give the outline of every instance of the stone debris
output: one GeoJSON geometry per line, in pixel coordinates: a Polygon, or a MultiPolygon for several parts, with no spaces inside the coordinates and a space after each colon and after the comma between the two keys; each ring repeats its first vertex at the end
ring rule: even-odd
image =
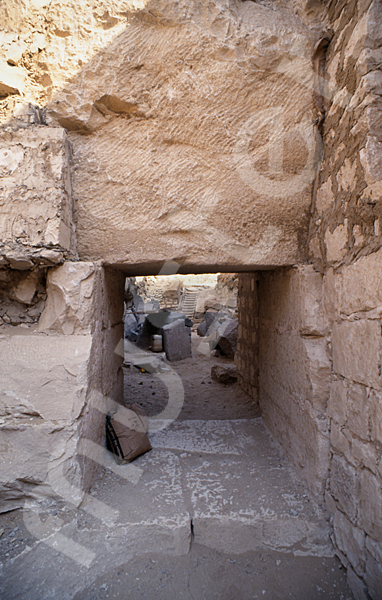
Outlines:
{"type": "Polygon", "coordinates": [[[206,312],[204,316],[204,318],[197,328],[197,334],[201,337],[202,337],[206,336],[208,331],[212,325],[216,317],[216,314],[211,312],[206,312]]]}
{"type": "Polygon", "coordinates": [[[228,323],[224,322],[218,329],[218,345],[222,353],[229,358],[233,359],[235,355],[237,348],[237,339],[238,319],[231,319],[228,323]]]}
{"type": "Polygon", "coordinates": [[[166,353],[166,358],[170,361],[177,361],[192,357],[191,344],[191,328],[187,326],[183,319],[178,319],[167,325],[162,328],[164,349],[166,353]]]}
{"type": "Polygon", "coordinates": [[[237,371],[235,365],[214,365],[211,369],[211,377],[220,383],[225,384],[229,384],[233,383],[237,381],[237,371]]]}

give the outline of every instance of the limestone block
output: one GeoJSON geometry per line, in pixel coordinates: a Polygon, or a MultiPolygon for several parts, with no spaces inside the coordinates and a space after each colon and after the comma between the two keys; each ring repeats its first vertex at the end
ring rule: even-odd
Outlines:
{"type": "Polygon", "coordinates": [[[339,283],[339,296],[338,301],[341,312],[349,315],[354,312],[369,311],[374,309],[382,305],[382,289],[381,285],[382,273],[382,250],[359,259],[353,264],[342,269],[340,277],[338,277],[339,283]]]}
{"type": "Polygon", "coordinates": [[[299,288],[298,298],[301,308],[300,316],[301,320],[300,333],[312,335],[322,335],[325,333],[326,323],[322,304],[323,282],[323,278],[321,273],[316,272],[312,266],[303,266],[298,268],[295,277],[299,279],[299,288]]]}
{"type": "Polygon", "coordinates": [[[372,538],[368,536],[366,536],[366,548],[367,550],[374,559],[381,565],[382,565],[382,541],[377,541],[372,538]]]}
{"type": "Polygon", "coordinates": [[[238,377],[235,365],[227,365],[215,364],[211,369],[211,377],[220,383],[225,384],[230,384],[236,382],[238,377]]]}
{"type": "Polygon", "coordinates": [[[311,119],[312,95],[311,86],[305,84],[312,79],[311,56],[317,35],[297,19],[287,4],[276,11],[264,4],[239,2],[222,5],[218,0],[178,2],[153,0],[148,3],[129,3],[129,23],[103,48],[89,48],[95,54],[87,60],[81,56],[84,67],[70,70],[75,76],[62,86],[48,107],[48,121],[68,128],[76,168],[73,174],[73,189],[77,202],[78,251],[82,260],[106,259],[107,264],[139,265],[152,273],[170,259],[187,266],[284,265],[296,264],[305,254],[305,248],[298,241],[307,227],[317,145],[321,144],[311,119]],[[289,201],[280,202],[288,194],[289,201]]]}
{"type": "Polygon", "coordinates": [[[40,487],[47,494],[53,494],[51,477],[53,472],[61,469],[63,474],[70,467],[72,484],[77,488],[76,497],[83,495],[83,480],[77,456],[77,447],[80,435],[79,429],[80,417],[86,403],[88,384],[88,372],[92,341],[91,336],[48,336],[36,334],[29,335],[15,327],[17,334],[3,335],[0,340],[0,377],[2,384],[0,399],[0,443],[1,447],[0,492],[0,510],[8,510],[14,506],[20,506],[25,495],[38,495],[40,487]]]}
{"type": "Polygon", "coordinates": [[[2,200],[2,219],[0,223],[0,254],[11,260],[13,252],[18,251],[22,260],[32,260],[36,262],[49,262],[49,258],[42,258],[41,253],[45,250],[54,251],[74,251],[75,244],[72,219],[72,202],[68,163],[68,149],[66,133],[63,129],[37,126],[32,129],[21,129],[17,131],[3,131],[0,135],[0,174],[2,178],[1,196],[2,200]]]}
{"type": "Polygon", "coordinates": [[[323,284],[322,299],[325,316],[328,322],[334,322],[338,318],[340,313],[339,308],[339,302],[338,298],[340,282],[340,276],[330,267],[323,278],[323,284]]]}
{"type": "Polygon", "coordinates": [[[356,459],[376,475],[378,455],[376,447],[371,443],[366,443],[362,441],[357,438],[353,438],[351,445],[352,456],[356,459]]]}
{"type": "Polygon", "coordinates": [[[220,326],[217,331],[218,335],[218,343],[219,347],[224,354],[229,358],[233,359],[235,355],[237,348],[237,339],[238,319],[232,319],[227,322],[223,322],[220,326]]]}
{"type": "Polygon", "coordinates": [[[330,443],[332,447],[340,453],[344,455],[349,462],[353,462],[352,458],[351,449],[351,443],[344,434],[340,426],[336,423],[332,421],[331,425],[330,434],[330,443]]]}
{"type": "Polygon", "coordinates": [[[381,480],[366,469],[361,472],[360,481],[361,486],[359,495],[357,494],[359,498],[359,525],[372,538],[378,540],[382,540],[382,487],[381,480]]]}
{"type": "Polygon", "coordinates": [[[382,563],[377,561],[368,551],[366,554],[366,572],[364,578],[368,588],[369,597],[377,599],[381,597],[382,583],[382,563]]]}
{"type": "Polygon", "coordinates": [[[162,330],[163,334],[164,349],[166,353],[166,358],[171,361],[183,360],[192,356],[191,347],[191,332],[190,328],[186,326],[184,320],[179,319],[169,324],[164,326],[162,330]]]}
{"type": "Polygon", "coordinates": [[[312,392],[311,397],[311,401],[314,408],[320,412],[326,412],[330,392],[331,370],[331,365],[327,353],[327,344],[324,338],[306,338],[301,340],[305,349],[308,363],[307,367],[312,392]]]}
{"type": "Polygon", "coordinates": [[[348,236],[347,227],[344,225],[338,225],[334,230],[332,234],[328,228],[325,234],[325,239],[327,259],[330,262],[338,262],[342,260],[346,253],[347,246],[348,240],[348,236]]]}
{"type": "Polygon", "coordinates": [[[78,418],[84,403],[84,391],[86,387],[88,362],[90,352],[91,340],[90,336],[48,336],[35,334],[27,335],[20,335],[20,328],[15,328],[19,335],[3,335],[0,341],[0,358],[2,387],[1,392],[0,413],[5,419],[17,416],[22,419],[24,415],[31,415],[47,420],[66,420],[70,422],[78,418]]]}
{"type": "Polygon", "coordinates": [[[25,75],[23,71],[15,66],[11,66],[4,61],[0,59],[0,98],[3,98],[9,95],[16,94],[20,94],[23,92],[24,86],[25,75]]]}
{"type": "Polygon", "coordinates": [[[39,276],[37,272],[33,272],[26,277],[26,278],[21,280],[16,287],[13,288],[10,293],[10,297],[15,300],[23,304],[27,305],[31,305],[35,294],[37,290],[37,286],[39,282],[39,276]]]}
{"type": "Polygon", "coordinates": [[[365,148],[361,150],[360,155],[361,162],[365,173],[365,180],[368,185],[372,185],[382,180],[382,143],[374,136],[368,136],[367,142],[365,148]]]}
{"type": "MultiPolygon", "coordinates": [[[[67,262],[60,267],[50,270],[47,279],[47,302],[39,323],[39,331],[53,331],[68,335],[79,333],[90,333],[96,307],[94,303],[96,280],[96,269],[93,263],[75,262],[67,262]]],[[[121,294],[121,303],[123,296],[121,294]]]]}
{"type": "Polygon", "coordinates": [[[340,551],[344,553],[356,572],[361,573],[361,563],[365,557],[365,533],[351,523],[342,512],[337,510],[334,515],[333,522],[335,541],[340,551]]]}
{"type": "Polygon", "coordinates": [[[382,444],[382,397],[381,393],[377,393],[373,390],[370,395],[370,402],[371,424],[371,436],[372,440],[376,441],[382,444]]]}
{"type": "Polygon", "coordinates": [[[367,588],[365,583],[363,579],[358,576],[350,566],[347,569],[347,581],[350,588],[354,597],[354,600],[370,600],[370,596],[367,592],[367,588]]]}
{"type": "Polygon", "coordinates": [[[369,439],[370,435],[369,429],[370,409],[371,403],[369,399],[366,387],[362,385],[350,384],[348,388],[346,413],[347,415],[347,426],[351,431],[362,439],[365,440],[369,439]]]}
{"type": "Polygon", "coordinates": [[[339,324],[334,324],[332,335],[333,359],[333,368],[335,372],[356,382],[362,383],[367,386],[380,387],[379,364],[380,360],[381,326],[378,321],[361,320],[352,322],[344,321],[339,324]]]}
{"type": "Polygon", "coordinates": [[[334,195],[332,189],[332,181],[330,176],[329,179],[317,190],[316,201],[316,207],[319,214],[323,213],[333,205],[334,201],[334,195]]]}
{"type": "MultiPolygon", "coordinates": [[[[331,462],[330,481],[330,489],[332,494],[337,501],[340,509],[352,520],[356,519],[358,505],[358,501],[360,497],[360,481],[356,469],[350,465],[344,458],[334,454],[331,462]]],[[[362,524],[359,525],[362,529],[362,524]]]]}
{"type": "Polygon", "coordinates": [[[347,388],[346,384],[344,380],[341,379],[337,381],[332,381],[330,385],[330,394],[328,406],[328,416],[341,426],[345,424],[347,416],[347,388]]]}

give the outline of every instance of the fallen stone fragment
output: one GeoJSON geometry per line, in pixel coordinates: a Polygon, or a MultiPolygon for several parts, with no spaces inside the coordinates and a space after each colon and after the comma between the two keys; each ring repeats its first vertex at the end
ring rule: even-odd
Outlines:
{"type": "Polygon", "coordinates": [[[186,326],[184,320],[177,320],[165,326],[162,328],[163,336],[164,349],[166,353],[166,358],[170,361],[182,360],[192,356],[191,345],[191,328],[186,326]]]}
{"type": "Polygon", "coordinates": [[[225,384],[229,384],[233,383],[237,381],[237,371],[235,365],[220,365],[216,364],[211,369],[211,377],[220,383],[225,384]]]}
{"type": "Polygon", "coordinates": [[[202,337],[206,336],[207,332],[216,318],[216,313],[206,312],[208,313],[205,313],[203,322],[198,326],[197,331],[198,336],[202,337]]]}
{"type": "Polygon", "coordinates": [[[228,357],[233,359],[235,355],[237,348],[237,336],[238,320],[234,319],[227,323],[223,323],[220,328],[219,326],[218,332],[219,336],[218,345],[224,355],[228,357]]]}

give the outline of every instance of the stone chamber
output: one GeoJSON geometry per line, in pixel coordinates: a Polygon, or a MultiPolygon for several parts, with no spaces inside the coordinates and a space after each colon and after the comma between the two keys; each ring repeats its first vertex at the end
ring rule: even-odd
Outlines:
{"type": "MultiPolygon", "coordinates": [[[[108,0],[79,3],[41,0],[3,1],[0,7],[0,217],[0,448],[0,511],[33,508],[33,501],[58,497],[76,508],[88,502],[91,515],[100,516],[105,506],[86,492],[98,481],[101,465],[115,470],[104,451],[104,414],[123,399],[122,365],[125,355],[122,317],[125,277],[203,273],[239,273],[238,304],[239,329],[236,362],[241,387],[261,413],[263,422],[282,448],[309,494],[327,517],[333,548],[347,572],[348,583],[356,600],[380,600],[382,594],[382,430],[381,329],[382,307],[382,5],[380,0],[258,0],[108,0]]],[[[66,552],[81,555],[74,533],[66,552]]],[[[29,527],[35,537],[42,535],[36,522],[29,527]]],[[[56,531],[55,544],[63,544],[56,531]]]]}

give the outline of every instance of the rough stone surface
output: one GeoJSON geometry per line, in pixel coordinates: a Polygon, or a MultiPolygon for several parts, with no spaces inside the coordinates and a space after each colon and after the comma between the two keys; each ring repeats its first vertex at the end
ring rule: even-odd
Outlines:
{"type": "Polygon", "coordinates": [[[237,339],[238,319],[233,319],[228,321],[228,323],[224,323],[219,327],[217,331],[218,335],[218,345],[222,353],[229,358],[234,359],[237,348],[237,339]]]}
{"type": "Polygon", "coordinates": [[[322,304],[322,277],[308,266],[286,271],[260,274],[257,294],[253,301],[253,309],[259,324],[259,372],[260,406],[267,424],[283,445],[312,492],[318,496],[322,495],[325,488],[329,465],[329,423],[326,413],[329,395],[331,368],[325,335],[325,323],[322,304]],[[303,292],[308,289],[309,295],[303,292]]]}
{"type": "Polygon", "coordinates": [[[219,382],[219,383],[228,384],[236,382],[238,377],[236,367],[233,365],[214,365],[211,369],[211,377],[219,382]]]}
{"type": "Polygon", "coordinates": [[[50,317],[40,317],[40,334],[33,328],[5,328],[0,340],[2,393],[1,402],[1,442],[3,446],[0,485],[1,510],[9,510],[14,506],[21,506],[26,496],[61,494],[75,504],[80,502],[98,470],[97,449],[104,444],[105,413],[110,402],[122,400],[123,327],[122,323],[124,278],[120,272],[106,271],[96,265],[69,262],[51,271],[48,278],[46,309],[50,317]],[[96,449],[84,453],[82,445],[84,439],[94,443],[96,449]]]}
{"type": "MultiPolygon", "coordinates": [[[[178,2],[115,0],[107,5],[55,1],[41,11],[29,0],[14,8],[11,0],[4,1],[1,16],[5,26],[2,57],[20,65],[7,68],[26,75],[23,99],[17,93],[20,87],[12,84],[1,111],[3,123],[26,127],[41,117],[50,127],[59,125],[68,131],[73,151],[72,185],[75,202],[79,254],[82,260],[105,259],[108,264],[129,264],[132,271],[158,270],[170,259],[201,271],[237,266],[291,265],[307,254],[302,240],[307,236],[309,210],[319,138],[314,122],[317,114],[312,91],[312,54],[323,27],[312,28],[294,7],[277,1],[277,11],[263,3],[211,0],[178,2]],[[41,110],[28,106],[28,102],[48,108],[41,110]],[[236,208],[242,217],[236,219],[236,208]]],[[[42,126],[45,131],[62,131],[42,126]]]]}
{"type": "MultiPolygon", "coordinates": [[[[45,494],[55,494],[54,474],[61,472],[65,482],[66,469],[70,468],[70,484],[76,487],[75,499],[81,499],[83,484],[77,453],[80,435],[78,423],[85,406],[88,386],[88,370],[91,352],[92,336],[48,336],[25,333],[17,328],[11,333],[2,336],[0,341],[2,390],[0,403],[1,453],[0,511],[6,511],[17,506],[22,506],[26,496],[37,497],[40,487],[46,488],[45,494]]],[[[58,479],[57,483],[62,489],[62,481],[58,479]]]]}
{"type": "Polygon", "coordinates": [[[166,358],[170,361],[176,361],[185,359],[192,356],[191,347],[191,332],[190,328],[186,326],[183,319],[179,319],[161,328],[162,329],[164,349],[166,354],[166,358]]]}
{"type": "Polygon", "coordinates": [[[22,271],[10,269],[5,269],[0,272],[0,328],[10,325],[18,325],[22,324],[26,327],[34,324],[38,321],[45,306],[46,294],[46,268],[38,268],[31,271],[22,271]]]}
{"type": "Polygon", "coordinates": [[[0,131],[0,161],[2,218],[0,224],[0,255],[15,268],[23,268],[26,260],[32,263],[53,264],[63,261],[64,253],[74,254],[75,250],[75,241],[73,225],[73,210],[68,158],[68,146],[66,132],[61,128],[53,128],[38,126],[32,129],[21,129],[17,131],[0,131]]]}
{"type": "Polygon", "coordinates": [[[201,337],[202,337],[206,336],[208,331],[210,328],[216,317],[216,313],[206,312],[203,320],[197,328],[197,334],[201,337]]]}

